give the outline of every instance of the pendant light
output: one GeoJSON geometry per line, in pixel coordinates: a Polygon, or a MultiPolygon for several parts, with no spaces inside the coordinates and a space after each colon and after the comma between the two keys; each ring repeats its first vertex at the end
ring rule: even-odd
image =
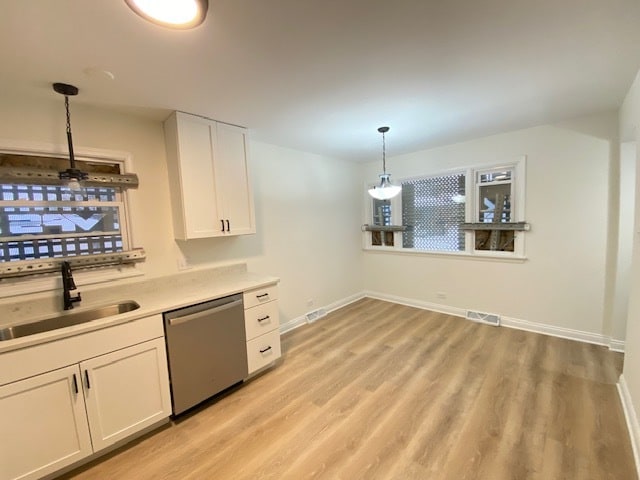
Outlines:
{"type": "Polygon", "coordinates": [[[385,126],[377,129],[382,135],[382,144],[383,148],[382,152],[383,166],[383,173],[379,175],[380,179],[380,184],[368,190],[369,195],[378,200],[386,200],[394,197],[401,192],[401,186],[393,185],[390,180],[390,174],[386,173],[386,156],[385,133],[389,131],[389,127],[385,126]]]}
{"type": "Polygon", "coordinates": [[[59,172],[59,178],[67,183],[66,184],[71,191],[80,191],[81,187],[80,182],[88,178],[88,174],[80,170],[76,167],[73,146],[70,120],[69,103],[69,96],[74,96],[78,94],[78,88],[74,86],[62,83],[54,83],[53,86],[54,91],[65,96],[66,123],[66,130],[69,152],[70,168],[59,172]]]}
{"type": "Polygon", "coordinates": [[[208,9],[208,0],[125,0],[125,3],[137,14],[143,18],[153,23],[166,27],[176,29],[188,29],[193,28],[199,25],[205,20],[208,9]]]}

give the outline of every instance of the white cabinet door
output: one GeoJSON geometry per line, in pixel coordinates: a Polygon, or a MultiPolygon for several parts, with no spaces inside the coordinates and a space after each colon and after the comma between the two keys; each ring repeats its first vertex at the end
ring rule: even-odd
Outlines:
{"type": "Polygon", "coordinates": [[[220,210],[222,206],[218,205],[215,187],[216,181],[213,160],[212,135],[215,135],[215,122],[196,116],[177,112],[165,122],[165,137],[167,148],[168,169],[173,213],[175,237],[182,240],[223,235],[222,219],[220,210]]]}
{"type": "Polygon", "coordinates": [[[9,384],[0,387],[0,428],[3,446],[0,450],[0,479],[36,479],[71,464],[92,453],[92,448],[87,424],[78,366],[74,365],[9,384]]]}
{"type": "Polygon", "coordinates": [[[246,130],[235,126],[216,123],[216,134],[214,138],[214,165],[216,180],[217,201],[222,205],[222,215],[225,220],[228,235],[238,235],[255,233],[255,226],[253,202],[247,164],[248,152],[248,143],[246,130]]]}
{"type": "Polygon", "coordinates": [[[164,339],[156,339],[82,362],[80,365],[93,447],[97,451],[168,417],[171,413],[171,409],[164,339]]]}

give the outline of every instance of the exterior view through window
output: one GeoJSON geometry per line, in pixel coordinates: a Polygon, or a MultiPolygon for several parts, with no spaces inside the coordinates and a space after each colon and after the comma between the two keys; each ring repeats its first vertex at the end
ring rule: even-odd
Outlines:
{"type": "Polygon", "coordinates": [[[126,249],[122,228],[122,215],[123,205],[119,188],[91,187],[83,189],[79,194],[61,186],[40,185],[1,184],[0,188],[2,197],[0,201],[0,261],[4,262],[118,252],[126,249]]]}
{"type": "MultiPolygon", "coordinates": [[[[517,236],[513,230],[496,231],[490,224],[516,222],[523,219],[516,212],[524,212],[524,157],[516,164],[479,169],[470,168],[459,171],[401,180],[402,193],[390,200],[369,199],[371,211],[370,222],[375,227],[391,227],[387,230],[367,232],[366,248],[383,247],[387,249],[422,252],[446,253],[464,252],[468,254],[484,251],[513,253],[517,251],[516,244],[517,236]],[[487,224],[487,228],[463,229],[463,224],[468,223],[487,224]],[[515,195],[518,188],[521,195],[515,195]]],[[[516,253],[523,255],[522,249],[516,253]]]]}

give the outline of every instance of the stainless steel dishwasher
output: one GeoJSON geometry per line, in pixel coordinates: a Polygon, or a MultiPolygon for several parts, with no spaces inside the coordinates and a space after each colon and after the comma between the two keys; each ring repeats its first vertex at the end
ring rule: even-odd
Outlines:
{"type": "Polygon", "coordinates": [[[242,293],[183,308],[164,313],[164,320],[171,387],[173,413],[177,415],[246,378],[248,374],[243,302],[242,293]]]}

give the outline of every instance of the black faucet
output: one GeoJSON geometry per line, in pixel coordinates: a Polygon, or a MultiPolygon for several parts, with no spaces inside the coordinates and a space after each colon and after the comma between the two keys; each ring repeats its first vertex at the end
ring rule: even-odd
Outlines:
{"type": "Polygon", "coordinates": [[[70,291],[77,289],[72,274],[71,266],[66,260],[61,263],[62,268],[61,269],[62,278],[64,293],[63,292],[64,304],[64,310],[68,310],[73,309],[73,302],[81,302],[81,295],[79,291],[76,296],[72,297],[70,291]]]}

